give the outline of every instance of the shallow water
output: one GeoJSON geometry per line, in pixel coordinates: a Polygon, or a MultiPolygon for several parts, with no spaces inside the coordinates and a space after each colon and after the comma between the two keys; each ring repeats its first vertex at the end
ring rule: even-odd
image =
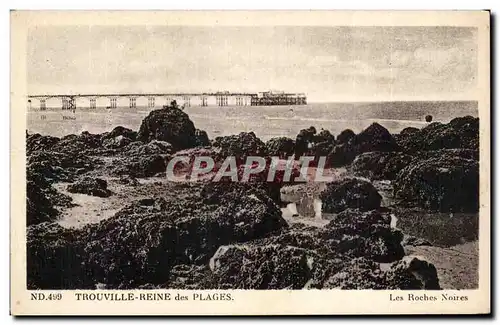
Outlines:
{"type": "MultiPolygon", "coordinates": [[[[189,107],[185,109],[197,128],[206,130],[210,138],[220,136],[252,131],[263,140],[278,136],[286,136],[294,138],[300,130],[313,125],[318,131],[322,128],[326,129],[335,134],[339,134],[343,129],[350,128],[357,133],[374,122],[378,122],[391,132],[396,133],[407,127],[422,127],[427,124],[424,120],[425,115],[430,114],[434,117],[434,121],[447,122],[454,117],[468,115],[477,116],[477,102],[380,102],[378,103],[322,103],[299,106],[271,106],[221,107],[189,107]]],[[[28,113],[28,131],[57,136],[80,133],[85,130],[94,133],[100,133],[108,131],[119,125],[133,129],[137,131],[143,118],[148,115],[151,109],[115,108],[117,109],[78,109],[74,112],[58,110],[32,111],[28,113]]]]}

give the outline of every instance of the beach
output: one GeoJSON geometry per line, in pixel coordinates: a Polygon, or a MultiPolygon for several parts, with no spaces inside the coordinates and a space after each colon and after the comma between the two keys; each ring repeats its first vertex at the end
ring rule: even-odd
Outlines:
{"type": "MultiPolygon", "coordinates": [[[[268,140],[273,137],[284,136],[294,138],[300,131],[313,125],[319,130],[323,128],[335,134],[339,134],[342,130],[349,128],[358,133],[375,121],[381,124],[392,133],[397,133],[407,127],[415,127],[420,128],[426,125],[425,116],[431,114],[435,121],[446,123],[455,117],[468,115],[476,117],[478,113],[477,102],[469,101],[419,102],[334,103],[314,103],[307,105],[286,106],[204,107],[188,107],[184,109],[198,128],[205,130],[210,138],[252,131],[264,141],[268,140]]],[[[104,133],[119,125],[132,129],[138,129],[143,118],[149,114],[151,108],[137,108],[119,107],[115,109],[78,109],[74,112],[61,110],[29,111],[27,117],[27,127],[29,132],[61,137],[70,134],[76,134],[86,131],[93,133],[104,133]]]]}
{"type": "Polygon", "coordinates": [[[28,113],[27,153],[28,157],[28,265],[28,287],[33,288],[136,288],[347,289],[460,289],[477,287],[478,197],[478,134],[477,103],[442,103],[396,103],[368,107],[361,105],[334,109],[330,106],[264,107],[256,114],[253,107],[226,107],[206,114],[207,108],[176,107],[134,112],[124,109],[89,112],[38,111],[28,113]],[[187,157],[188,164],[181,169],[190,172],[195,157],[211,157],[218,167],[226,157],[237,157],[239,175],[247,157],[290,157],[306,156],[326,158],[328,174],[335,176],[331,181],[320,183],[285,180],[280,172],[271,182],[266,181],[269,165],[247,182],[213,181],[216,169],[198,181],[173,182],[166,177],[166,164],[177,157],[187,157]],[[434,122],[426,122],[421,111],[434,113],[434,122]],[[402,117],[400,104],[413,106],[402,117]],[[458,106],[463,118],[451,116],[458,106]],[[463,195],[454,190],[457,186],[464,186],[463,195]],[[346,118],[347,110],[358,112],[346,118]],[[323,118],[307,113],[318,111],[323,118]],[[67,265],[63,270],[56,270],[60,264],[67,265]],[[422,175],[430,175],[422,184],[422,175]],[[58,119],[73,114],[74,118],[58,119]],[[233,269],[242,269],[236,276],[233,269]]]}

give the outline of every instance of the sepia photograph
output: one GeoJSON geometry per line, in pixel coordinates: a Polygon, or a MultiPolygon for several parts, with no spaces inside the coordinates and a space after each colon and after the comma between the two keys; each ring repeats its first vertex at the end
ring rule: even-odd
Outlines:
{"type": "Polygon", "coordinates": [[[402,23],[347,24],[267,23],[218,24],[176,23],[129,24],[113,23],[28,24],[24,26],[23,89],[15,103],[23,105],[25,129],[19,139],[25,147],[24,184],[23,237],[23,289],[33,293],[30,300],[44,300],[49,289],[58,301],[58,290],[83,290],[73,300],[119,300],[118,292],[132,292],[136,300],[167,300],[169,290],[188,290],[190,301],[234,301],[232,290],[304,292],[393,291],[386,300],[424,301],[468,300],[459,290],[480,289],[480,243],[487,234],[480,231],[480,222],[489,222],[489,200],[489,165],[483,165],[489,141],[489,89],[482,89],[484,74],[479,67],[490,59],[481,42],[489,41],[489,14],[471,11],[471,23],[434,24],[402,23]]]}

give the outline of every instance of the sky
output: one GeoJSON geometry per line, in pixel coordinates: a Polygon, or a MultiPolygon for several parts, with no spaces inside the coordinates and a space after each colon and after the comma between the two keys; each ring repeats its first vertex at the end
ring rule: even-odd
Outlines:
{"type": "Polygon", "coordinates": [[[266,26],[260,27],[132,26],[51,26],[34,28],[29,31],[27,48],[28,90],[29,94],[128,93],[214,92],[218,91],[251,92],[274,90],[306,93],[309,102],[403,100],[472,100],[477,86],[477,29],[464,27],[368,27],[266,26]]]}

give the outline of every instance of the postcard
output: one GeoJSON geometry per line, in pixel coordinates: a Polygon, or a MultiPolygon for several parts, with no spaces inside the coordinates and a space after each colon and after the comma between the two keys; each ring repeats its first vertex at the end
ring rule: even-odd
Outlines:
{"type": "Polygon", "coordinates": [[[273,315],[490,314],[490,12],[479,11],[11,11],[11,314],[16,315],[273,315]]]}

